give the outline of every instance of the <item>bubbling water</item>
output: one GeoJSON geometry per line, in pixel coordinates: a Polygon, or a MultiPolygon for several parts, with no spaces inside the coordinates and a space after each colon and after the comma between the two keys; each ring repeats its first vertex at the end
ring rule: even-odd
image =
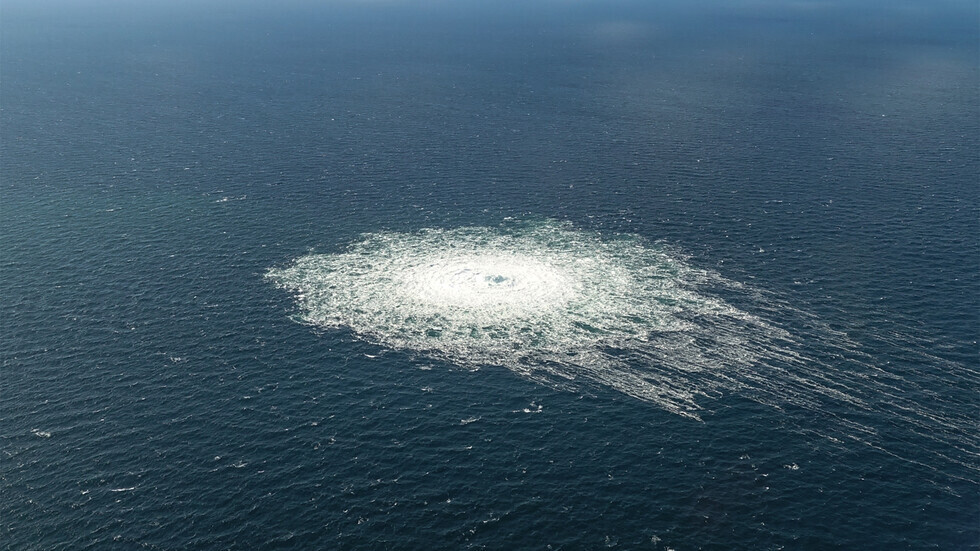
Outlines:
{"type": "Polygon", "coordinates": [[[783,343],[790,335],[754,316],[738,310],[701,289],[724,281],[719,276],[694,268],[672,249],[630,235],[607,239],[557,222],[515,224],[507,228],[430,229],[414,233],[378,233],[365,235],[341,254],[302,256],[292,267],[271,270],[268,276],[299,297],[302,321],[321,327],[348,328],[363,339],[387,347],[420,353],[466,367],[503,366],[532,379],[569,389],[591,384],[603,385],[684,415],[697,417],[697,396],[714,395],[735,384],[736,373],[752,370],[759,360],[793,356],[783,343]]]}

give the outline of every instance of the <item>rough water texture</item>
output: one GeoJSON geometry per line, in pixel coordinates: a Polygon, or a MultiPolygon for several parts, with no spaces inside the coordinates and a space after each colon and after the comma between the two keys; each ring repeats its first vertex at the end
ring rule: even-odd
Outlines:
{"type": "Polygon", "coordinates": [[[3,0],[0,36],[0,549],[274,549],[577,550],[980,549],[980,356],[978,352],[980,115],[978,2],[257,2],[122,2],[3,0]]]}

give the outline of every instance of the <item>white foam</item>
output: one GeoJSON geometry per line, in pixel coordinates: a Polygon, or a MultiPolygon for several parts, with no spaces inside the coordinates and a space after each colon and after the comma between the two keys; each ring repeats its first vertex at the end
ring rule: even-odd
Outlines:
{"type": "Polygon", "coordinates": [[[517,222],[506,228],[467,228],[401,233],[369,233],[342,253],[305,255],[288,268],[271,270],[268,276],[296,294],[304,322],[323,327],[347,327],[365,340],[393,348],[414,351],[471,368],[488,365],[503,366],[532,379],[567,388],[599,383],[681,414],[696,416],[698,395],[717,394],[738,372],[754,365],[760,358],[791,355],[776,343],[785,333],[701,290],[699,286],[714,275],[694,268],[667,247],[653,245],[631,235],[609,240],[556,222],[532,224],[517,222]],[[708,381],[692,374],[714,373],[708,381]]]}

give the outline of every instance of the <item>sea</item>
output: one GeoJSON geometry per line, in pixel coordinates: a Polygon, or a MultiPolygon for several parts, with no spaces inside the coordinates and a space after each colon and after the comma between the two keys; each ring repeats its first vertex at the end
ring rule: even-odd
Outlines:
{"type": "Polygon", "coordinates": [[[595,550],[980,550],[980,6],[973,0],[412,1],[388,0],[5,0],[0,7],[0,550],[595,550]]]}

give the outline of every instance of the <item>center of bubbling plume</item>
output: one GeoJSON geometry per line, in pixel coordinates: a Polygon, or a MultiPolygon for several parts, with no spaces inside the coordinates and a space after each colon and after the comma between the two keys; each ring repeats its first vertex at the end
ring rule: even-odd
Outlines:
{"type": "Polygon", "coordinates": [[[396,290],[406,299],[420,301],[448,316],[458,313],[474,318],[485,317],[488,322],[493,317],[520,317],[544,308],[563,308],[580,293],[576,279],[556,265],[525,254],[503,251],[469,251],[465,254],[433,258],[420,265],[411,265],[393,275],[396,290]]]}

